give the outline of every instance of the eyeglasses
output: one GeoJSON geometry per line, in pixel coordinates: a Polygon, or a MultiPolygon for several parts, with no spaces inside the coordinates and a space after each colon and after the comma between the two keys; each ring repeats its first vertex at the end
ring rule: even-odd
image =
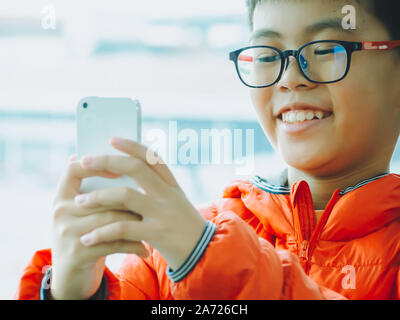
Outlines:
{"type": "Polygon", "coordinates": [[[274,47],[268,46],[251,46],[239,49],[230,53],[229,57],[235,64],[236,70],[241,81],[247,86],[253,88],[263,88],[271,86],[278,82],[289,64],[289,57],[293,56],[296,60],[300,70],[304,77],[310,82],[327,84],[337,82],[343,79],[347,74],[350,68],[351,56],[354,51],[369,50],[390,50],[400,46],[400,40],[396,41],[354,42],[331,40],[321,40],[307,43],[296,50],[290,50],[282,51],[274,47]]]}

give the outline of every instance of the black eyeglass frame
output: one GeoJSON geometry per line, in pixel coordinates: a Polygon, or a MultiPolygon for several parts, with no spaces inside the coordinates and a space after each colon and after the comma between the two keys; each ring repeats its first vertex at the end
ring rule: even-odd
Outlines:
{"type": "Polygon", "coordinates": [[[258,46],[248,46],[229,53],[229,60],[233,61],[235,64],[236,71],[242,83],[249,87],[254,88],[264,88],[269,87],[277,83],[281,78],[285,68],[285,64],[288,63],[289,56],[293,56],[296,60],[298,66],[303,76],[309,81],[313,83],[326,84],[338,82],[344,79],[348,73],[350,68],[351,60],[351,56],[354,51],[358,51],[363,50],[363,42],[355,42],[336,40],[318,40],[316,41],[309,42],[303,45],[297,50],[288,50],[282,51],[277,48],[270,46],[256,45],[258,46]],[[332,81],[323,82],[319,81],[315,81],[309,78],[303,70],[299,59],[300,53],[304,48],[315,43],[336,43],[342,46],[346,50],[347,58],[347,63],[345,72],[342,77],[336,80],[332,81]],[[241,77],[238,65],[238,58],[241,52],[248,49],[252,49],[253,48],[267,48],[272,49],[279,53],[281,60],[281,67],[280,72],[276,80],[272,83],[267,85],[261,86],[253,86],[246,83],[241,77]]]}

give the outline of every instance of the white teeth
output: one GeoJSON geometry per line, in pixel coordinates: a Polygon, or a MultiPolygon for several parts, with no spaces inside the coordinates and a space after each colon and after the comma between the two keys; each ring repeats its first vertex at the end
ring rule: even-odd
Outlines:
{"type": "Polygon", "coordinates": [[[307,120],[311,120],[315,117],[316,117],[320,120],[324,118],[324,112],[320,111],[302,110],[289,110],[291,111],[284,112],[282,115],[282,120],[285,122],[295,123],[296,122],[302,122],[307,120]]]}
{"type": "Polygon", "coordinates": [[[296,116],[296,120],[299,121],[304,121],[306,118],[306,113],[302,112],[298,112],[296,116]]]}
{"type": "Polygon", "coordinates": [[[307,120],[312,120],[314,117],[314,112],[310,111],[308,112],[307,113],[307,118],[306,116],[307,120]]]}

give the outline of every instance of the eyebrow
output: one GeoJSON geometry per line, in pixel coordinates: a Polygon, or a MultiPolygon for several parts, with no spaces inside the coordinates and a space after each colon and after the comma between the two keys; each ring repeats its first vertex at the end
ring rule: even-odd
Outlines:
{"type": "MultiPolygon", "coordinates": [[[[306,27],[304,31],[305,34],[310,35],[320,32],[324,30],[329,29],[340,31],[347,33],[354,33],[355,29],[344,29],[342,25],[342,18],[327,18],[329,19],[322,20],[312,24],[306,27]]],[[[274,30],[268,29],[261,29],[254,32],[253,33],[250,38],[250,42],[260,38],[282,38],[282,34],[274,30]]]]}

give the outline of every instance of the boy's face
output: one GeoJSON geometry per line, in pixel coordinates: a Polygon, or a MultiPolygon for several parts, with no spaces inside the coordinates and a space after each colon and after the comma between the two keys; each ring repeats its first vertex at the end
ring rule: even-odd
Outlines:
{"type": "MultiPolygon", "coordinates": [[[[288,165],[308,174],[319,176],[330,176],[336,173],[346,173],[361,167],[366,168],[385,163],[389,164],[400,131],[400,76],[399,59],[394,50],[389,51],[356,51],[352,54],[350,70],[346,77],[339,82],[330,84],[318,84],[310,82],[302,75],[294,58],[290,57],[290,63],[279,82],[270,87],[259,89],[251,89],[251,97],[264,130],[273,146],[280,152],[288,165]],[[290,103],[308,104],[333,113],[325,120],[311,120],[318,122],[304,130],[290,133],[282,129],[276,116],[278,110],[290,103]]],[[[253,32],[268,28],[280,35],[258,37],[252,41],[252,45],[271,45],[281,50],[296,49],[308,42],[316,40],[375,41],[391,40],[384,26],[372,15],[354,1],[328,0],[276,1],[266,0],[257,6],[254,13],[253,32]],[[351,31],[340,28],[322,28],[312,33],[306,31],[307,27],[327,19],[336,18],[342,19],[347,15],[342,13],[342,7],[349,4],[356,8],[356,30],[351,31]]]]}

